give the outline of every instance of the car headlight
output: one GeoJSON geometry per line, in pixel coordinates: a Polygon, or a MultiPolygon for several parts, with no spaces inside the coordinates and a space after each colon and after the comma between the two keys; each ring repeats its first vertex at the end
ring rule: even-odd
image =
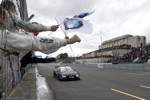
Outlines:
{"type": "Polygon", "coordinates": [[[76,77],[79,77],[79,74],[77,74],[76,77]]]}
{"type": "Polygon", "coordinates": [[[62,75],[63,78],[67,77],[65,76],[67,75],[62,75]]]}

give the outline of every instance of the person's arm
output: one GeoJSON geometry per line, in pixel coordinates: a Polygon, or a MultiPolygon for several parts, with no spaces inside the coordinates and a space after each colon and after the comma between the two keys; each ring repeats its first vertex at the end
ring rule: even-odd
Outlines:
{"type": "Polygon", "coordinates": [[[18,34],[7,32],[6,41],[3,41],[8,50],[14,51],[18,50],[16,51],[27,51],[25,50],[32,51],[42,51],[40,52],[46,51],[50,51],[46,53],[50,53],[52,52],[51,49],[53,50],[54,48],[56,49],[57,47],[57,49],[61,47],[66,45],[67,44],[67,40],[66,39],[52,38],[39,38],[32,35],[26,34],[18,34]]]}
{"type": "Polygon", "coordinates": [[[55,58],[56,60],[60,59],[60,55],[57,55],[55,58]]]}
{"type": "Polygon", "coordinates": [[[30,63],[49,63],[56,62],[56,59],[52,57],[53,58],[41,58],[33,57],[32,59],[31,57],[30,63]]]}
{"type": "Polygon", "coordinates": [[[49,63],[56,62],[56,60],[60,59],[60,55],[55,56],[57,57],[45,58],[39,58],[35,57],[31,58],[31,63],[49,63]]]}
{"type": "Polygon", "coordinates": [[[17,26],[18,27],[23,29],[29,32],[36,32],[49,31],[56,31],[58,29],[58,25],[54,25],[50,26],[43,25],[39,23],[35,22],[31,22],[33,23],[24,21],[17,15],[12,13],[13,14],[11,14],[14,19],[15,23],[17,26]]]}

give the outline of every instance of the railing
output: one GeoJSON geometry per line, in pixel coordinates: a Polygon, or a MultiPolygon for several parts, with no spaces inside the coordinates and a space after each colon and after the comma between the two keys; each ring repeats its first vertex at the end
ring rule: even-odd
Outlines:
{"type": "Polygon", "coordinates": [[[19,65],[19,58],[16,56],[9,54],[5,54],[5,51],[3,51],[3,53],[1,57],[1,63],[0,78],[0,91],[2,100],[5,100],[6,98],[11,92],[15,87],[16,85],[19,81],[21,77],[19,65]]]}
{"type": "Polygon", "coordinates": [[[65,66],[74,66],[83,67],[87,68],[85,67],[94,68],[98,68],[113,69],[128,70],[144,71],[150,71],[150,63],[136,64],[132,64],[126,63],[122,64],[118,64],[104,63],[89,63],[77,64],[73,63],[75,64],[71,63],[66,64],[68,63],[62,65],[65,66]],[[101,66],[103,67],[99,67],[99,65],[101,66]]]}
{"type": "Polygon", "coordinates": [[[19,82],[21,78],[21,74],[23,74],[27,72],[29,68],[30,70],[31,66],[31,65],[26,66],[24,70],[23,71],[21,70],[20,69],[19,57],[11,54],[12,55],[7,54],[9,55],[5,55],[4,52],[1,57],[3,59],[0,59],[1,63],[2,67],[1,65],[0,74],[0,90],[1,98],[0,100],[5,100],[8,96],[13,90],[19,82]]]}

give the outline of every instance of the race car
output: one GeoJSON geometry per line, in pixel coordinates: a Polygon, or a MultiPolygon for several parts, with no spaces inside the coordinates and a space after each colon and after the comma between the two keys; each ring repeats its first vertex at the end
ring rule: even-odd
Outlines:
{"type": "Polygon", "coordinates": [[[75,79],[80,80],[80,73],[74,70],[69,66],[62,66],[64,67],[60,67],[56,68],[54,72],[53,71],[53,75],[54,77],[59,79],[60,80],[66,80],[75,79]]]}

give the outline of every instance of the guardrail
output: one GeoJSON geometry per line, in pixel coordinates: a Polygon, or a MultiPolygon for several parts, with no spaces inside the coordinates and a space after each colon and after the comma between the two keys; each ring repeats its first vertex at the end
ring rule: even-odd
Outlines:
{"type": "Polygon", "coordinates": [[[138,70],[141,71],[139,70],[144,71],[150,71],[150,63],[136,64],[126,64],[128,63],[123,64],[119,64],[105,63],[87,63],[79,64],[71,63],[67,63],[69,64],[65,64],[63,65],[69,66],[73,66],[84,67],[88,67],[101,68],[105,68],[110,69],[108,68],[112,69],[116,69],[131,70],[138,70]]]}

